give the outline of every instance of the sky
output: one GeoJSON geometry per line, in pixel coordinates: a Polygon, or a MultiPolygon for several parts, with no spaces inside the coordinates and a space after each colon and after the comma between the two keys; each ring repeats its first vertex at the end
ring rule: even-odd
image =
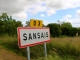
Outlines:
{"type": "Polygon", "coordinates": [[[28,22],[29,20],[32,19],[42,20],[45,25],[49,24],[50,23],[55,23],[70,22],[71,23],[73,27],[80,27],[80,0],[0,0],[0,16],[1,14],[6,12],[7,14],[12,16],[12,17],[18,21],[18,20],[22,22],[24,26],[27,20],[28,22]]]}

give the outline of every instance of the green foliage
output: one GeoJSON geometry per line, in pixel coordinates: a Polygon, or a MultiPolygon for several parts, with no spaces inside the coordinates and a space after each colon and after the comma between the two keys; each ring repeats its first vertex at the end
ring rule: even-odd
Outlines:
{"type": "Polygon", "coordinates": [[[79,33],[78,29],[73,27],[70,32],[71,37],[72,36],[75,36],[78,31],[79,33]]]}
{"type": "Polygon", "coordinates": [[[26,21],[26,26],[30,26],[30,21],[26,21]]]}
{"type": "Polygon", "coordinates": [[[5,34],[12,35],[13,34],[17,34],[17,27],[22,26],[22,22],[21,21],[17,21],[14,19],[12,19],[12,16],[8,16],[7,13],[2,13],[2,15],[0,17],[0,35],[5,34]]]}
{"type": "Polygon", "coordinates": [[[72,27],[71,23],[67,22],[65,22],[61,24],[61,28],[65,28],[64,27],[68,28],[72,28],[72,27]]]}
{"type": "Polygon", "coordinates": [[[61,29],[62,31],[61,35],[71,36],[71,33],[72,25],[68,22],[65,23],[65,22],[61,24],[61,29]]]}
{"type": "Polygon", "coordinates": [[[59,37],[61,34],[61,30],[59,25],[54,23],[50,23],[52,24],[49,24],[46,26],[50,28],[50,33],[52,37],[59,37]]]}
{"type": "Polygon", "coordinates": [[[71,28],[65,27],[60,29],[62,29],[62,35],[70,36],[71,30],[71,28]]]}
{"type": "Polygon", "coordinates": [[[71,37],[76,36],[76,34],[77,32],[79,36],[80,34],[80,28],[76,28],[72,27],[71,23],[67,22],[65,22],[60,25],[53,23],[48,24],[47,27],[51,28],[50,29],[50,31],[51,37],[55,37],[66,36],[73,36],[71,37]]]}
{"type": "Polygon", "coordinates": [[[80,28],[77,28],[78,35],[80,36],[80,28]]]}

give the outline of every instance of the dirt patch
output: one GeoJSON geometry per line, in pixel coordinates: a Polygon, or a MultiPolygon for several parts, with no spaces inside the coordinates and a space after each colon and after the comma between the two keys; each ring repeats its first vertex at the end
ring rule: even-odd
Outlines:
{"type": "Polygon", "coordinates": [[[20,56],[19,56],[15,53],[12,52],[5,49],[1,46],[0,47],[0,60],[27,60],[27,58],[20,56]]]}

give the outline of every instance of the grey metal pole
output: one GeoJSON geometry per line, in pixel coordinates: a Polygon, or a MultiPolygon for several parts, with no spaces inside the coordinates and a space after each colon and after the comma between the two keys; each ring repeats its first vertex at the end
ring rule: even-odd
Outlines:
{"type": "Polygon", "coordinates": [[[27,50],[27,56],[28,60],[30,60],[30,50],[28,45],[27,50]]]}
{"type": "Polygon", "coordinates": [[[47,53],[46,42],[44,42],[44,54],[47,59],[47,53]]]}

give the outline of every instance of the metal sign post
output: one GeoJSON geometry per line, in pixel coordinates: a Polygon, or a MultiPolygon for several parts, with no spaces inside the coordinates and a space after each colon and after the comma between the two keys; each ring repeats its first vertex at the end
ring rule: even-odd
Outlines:
{"type": "Polygon", "coordinates": [[[44,42],[44,53],[46,59],[47,57],[47,53],[46,42],[44,42]]]}
{"type": "Polygon", "coordinates": [[[30,50],[28,45],[27,50],[27,56],[28,60],[30,60],[30,50]]]}

